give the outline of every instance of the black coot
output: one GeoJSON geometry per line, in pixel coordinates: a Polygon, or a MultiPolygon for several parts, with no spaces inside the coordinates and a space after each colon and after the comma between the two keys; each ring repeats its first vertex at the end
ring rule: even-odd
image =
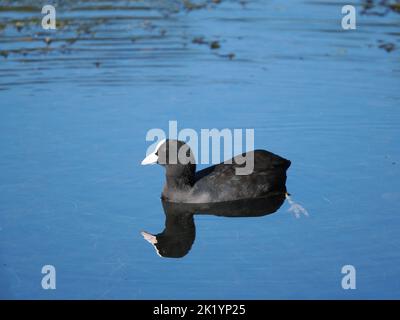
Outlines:
{"type": "Polygon", "coordinates": [[[147,156],[142,162],[143,165],[158,163],[166,168],[166,183],[162,192],[162,199],[170,202],[191,203],[203,203],[233,201],[241,199],[250,199],[264,196],[272,192],[286,193],[286,172],[290,165],[290,161],[265,150],[257,150],[245,153],[232,159],[197,172],[194,157],[188,145],[181,141],[175,140],[163,140],[157,146],[155,151],[147,156]],[[249,174],[238,175],[236,170],[247,166],[240,157],[246,157],[254,162],[253,170],[249,174]],[[186,161],[182,161],[181,153],[186,156],[186,161]]]}

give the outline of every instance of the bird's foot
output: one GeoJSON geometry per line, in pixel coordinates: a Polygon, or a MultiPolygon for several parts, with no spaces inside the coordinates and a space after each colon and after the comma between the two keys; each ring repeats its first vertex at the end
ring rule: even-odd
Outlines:
{"type": "Polygon", "coordinates": [[[294,202],[291,198],[287,192],[286,196],[286,200],[287,199],[290,205],[290,207],[287,212],[291,212],[296,218],[300,218],[302,214],[307,217],[309,216],[309,214],[307,210],[302,206],[299,204],[294,202]]]}

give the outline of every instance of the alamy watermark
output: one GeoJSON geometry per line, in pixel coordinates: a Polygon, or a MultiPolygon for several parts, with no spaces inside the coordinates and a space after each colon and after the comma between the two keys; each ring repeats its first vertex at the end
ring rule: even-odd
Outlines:
{"type": "Polygon", "coordinates": [[[342,289],[347,290],[352,289],[356,289],[356,270],[354,266],[352,265],[344,265],[341,270],[341,273],[346,275],[342,278],[341,284],[342,288],[342,289]]]}
{"type": "Polygon", "coordinates": [[[42,7],[42,14],[46,14],[45,15],[42,19],[41,24],[42,24],[42,28],[46,30],[55,30],[56,28],[56,10],[54,6],[50,5],[46,5],[42,7]]]}
{"type": "Polygon", "coordinates": [[[342,29],[347,30],[352,30],[356,29],[356,10],[354,6],[352,5],[344,5],[341,10],[342,14],[344,14],[346,15],[342,17],[341,23],[342,29]]]}
{"type": "Polygon", "coordinates": [[[177,121],[169,121],[168,134],[166,134],[164,130],[157,128],[150,129],[147,133],[146,137],[146,141],[155,141],[147,150],[147,155],[151,154],[159,145],[165,139],[184,141],[191,149],[193,157],[186,152],[182,152],[174,153],[173,148],[169,149],[169,157],[168,164],[186,164],[194,161],[201,164],[217,164],[223,161],[225,164],[232,164],[233,160],[239,166],[235,168],[237,175],[247,175],[252,173],[254,168],[254,160],[253,153],[244,153],[254,149],[254,129],[226,129],[219,130],[215,128],[211,129],[201,129],[199,134],[194,129],[186,128],[178,131],[178,126],[177,121]],[[223,153],[220,153],[223,145],[223,153]]]}
{"type": "Polygon", "coordinates": [[[42,277],[41,285],[44,290],[53,289],[53,290],[56,289],[56,270],[54,266],[52,265],[44,265],[41,270],[41,273],[44,274],[43,279],[42,277]]]}

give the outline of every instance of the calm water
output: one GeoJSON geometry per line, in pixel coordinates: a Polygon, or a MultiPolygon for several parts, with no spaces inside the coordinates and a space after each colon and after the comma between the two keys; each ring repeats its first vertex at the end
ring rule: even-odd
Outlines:
{"type": "Polygon", "coordinates": [[[57,7],[58,31],[45,31],[40,28],[41,6],[22,1],[1,1],[0,5],[0,296],[4,298],[127,298],[131,299],[158,298],[324,298],[400,298],[400,182],[400,102],[400,15],[393,10],[382,16],[387,10],[383,7],[372,8],[362,15],[362,8],[357,1],[357,31],[341,30],[341,1],[225,1],[190,10],[179,1],[59,1],[57,7]],[[178,128],[255,128],[255,147],[267,149],[293,161],[288,173],[287,187],[294,200],[306,208],[311,216],[297,219],[287,211],[290,205],[286,201],[275,214],[241,219],[195,214],[196,238],[188,254],[180,259],[160,258],[139,233],[143,230],[156,234],[164,230],[165,216],[159,196],[164,182],[163,168],[139,166],[150,143],[144,140],[150,128],[168,129],[168,120],[178,120],[178,128]],[[57,272],[57,290],[43,290],[41,268],[47,264],[55,265],[57,272]],[[357,290],[343,290],[341,268],[347,264],[354,265],[357,271],[357,290]],[[217,41],[220,48],[210,49],[211,41],[217,41]]]}

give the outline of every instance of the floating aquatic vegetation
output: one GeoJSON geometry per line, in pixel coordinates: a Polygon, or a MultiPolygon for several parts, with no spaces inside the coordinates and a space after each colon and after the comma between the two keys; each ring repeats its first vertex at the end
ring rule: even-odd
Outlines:
{"type": "Polygon", "coordinates": [[[394,43],[390,43],[390,42],[388,43],[383,43],[378,46],[380,48],[385,50],[385,51],[390,53],[391,52],[394,50],[395,50],[396,46],[394,43]]]}
{"type": "Polygon", "coordinates": [[[226,54],[219,54],[220,57],[224,58],[228,58],[229,60],[233,60],[235,58],[235,54],[233,53],[230,53],[226,54]]]}
{"type": "Polygon", "coordinates": [[[9,54],[10,53],[6,50],[1,50],[0,52],[0,56],[5,57],[3,58],[7,58],[9,54]]]}
{"type": "Polygon", "coordinates": [[[399,2],[389,5],[389,7],[390,9],[395,12],[400,13],[400,1],[397,1],[399,2]]]}
{"type": "Polygon", "coordinates": [[[197,44],[208,44],[207,40],[206,42],[204,38],[205,37],[196,37],[192,39],[192,43],[197,44]]]}
{"type": "MultiPolygon", "coordinates": [[[[56,30],[47,30],[43,32],[41,25],[42,14],[40,4],[32,5],[31,1],[25,0],[18,1],[0,0],[0,12],[11,13],[0,17],[0,32],[5,33],[8,38],[7,42],[15,54],[22,53],[26,54],[46,52],[50,50],[41,50],[40,43],[44,43],[46,47],[52,46],[52,52],[66,53],[66,46],[73,46],[78,50],[88,50],[81,47],[92,40],[91,46],[95,47],[97,43],[102,46],[116,42],[126,41],[132,44],[144,40],[148,45],[151,40],[154,47],[160,46],[160,41],[171,36],[181,42],[180,47],[186,47],[186,38],[169,31],[166,23],[169,15],[215,6],[221,1],[213,0],[149,0],[145,1],[137,0],[118,1],[112,2],[104,0],[96,0],[92,1],[86,0],[75,1],[69,0],[55,0],[46,2],[55,6],[57,10],[56,30]],[[27,51],[21,43],[26,38],[34,39],[38,46],[27,51]],[[17,31],[22,36],[17,36],[13,30],[17,31]],[[53,46],[53,42],[57,42],[59,46],[53,46]]],[[[149,47],[146,51],[154,51],[149,47]]],[[[212,48],[217,46],[213,43],[212,48]]]]}
{"type": "Polygon", "coordinates": [[[210,48],[213,49],[219,49],[221,47],[219,42],[217,41],[212,41],[210,44],[210,48]]]}
{"type": "Polygon", "coordinates": [[[207,45],[211,48],[209,49],[219,49],[221,46],[218,40],[209,41],[205,40],[205,38],[201,36],[202,37],[196,37],[192,39],[192,43],[202,45],[207,45]]]}
{"type": "Polygon", "coordinates": [[[208,3],[206,2],[195,2],[188,0],[183,0],[183,4],[186,10],[191,10],[202,9],[206,7],[208,3]]]}
{"type": "Polygon", "coordinates": [[[398,0],[383,0],[377,1],[371,0],[367,0],[362,3],[362,9],[361,14],[367,15],[384,16],[391,12],[393,12],[400,13],[400,1],[398,0]]]}
{"type": "MultiPolygon", "coordinates": [[[[55,65],[82,66],[108,71],[112,62],[118,60],[128,65],[132,61],[132,65],[143,67],[143,60],[149,65],[177,65],[182,59],[197,57],[208,54],[213,58],[235,60],[238,54],[237,50],[248,50],[242,46],[232,47],[237,40],[248,41],[243,34],[233,35],[225,39],[225,32],[210,28],[202,29],[198,27],[197,16],[213,19],[211,23],[220,23],[213,18],[224,15],[223,23],[237,23],[237,17],[226,19],[224,8],[218,7],[222,0],[81,0],[77,1],[67,0],[46,0],[46,3],[55,4],[57,11],[56,30],[43,30],[41,26],[41,2],[34,4],[27,0],[14,1],[8,0],[0,0],[0,60],[17,61],[25,63],[44,63],[48,61],[55,61],[55,65]],[[212,12],[220,8],[221,12],[212,12]]],[[[400,13],[400,0],[396,1],[364,1],[362,7],[366,15],[389,10],[392,16],[400,13]]],[[[380,48],[389,53],[397,50],[399,45],[395,40],[400,36],[391,28],[385,35],[396,37],[377,44],[373,38],[370,48],[380,48]]],[[[225,5],[236,6],[240,11],[245,1],[235,1],[225,5]]],[[[363,18],[377,21],[380,17],[363,18]]],[[[247,55],[240,53],[241,57],[247,55]]]]}
{"type": "Polygon", "coordinates": [[[50,45],[52,41],[53,40],[49,37],[45,37],[44,40],[44,42],[48,45],[50,45]]]}
{"type": "Polygon", "coordinates": [[[18,31],[19,32],[23,29],[24,25],[24,22],[20,21],[16,21],[15,23],[15,27],[18,31]]]}

